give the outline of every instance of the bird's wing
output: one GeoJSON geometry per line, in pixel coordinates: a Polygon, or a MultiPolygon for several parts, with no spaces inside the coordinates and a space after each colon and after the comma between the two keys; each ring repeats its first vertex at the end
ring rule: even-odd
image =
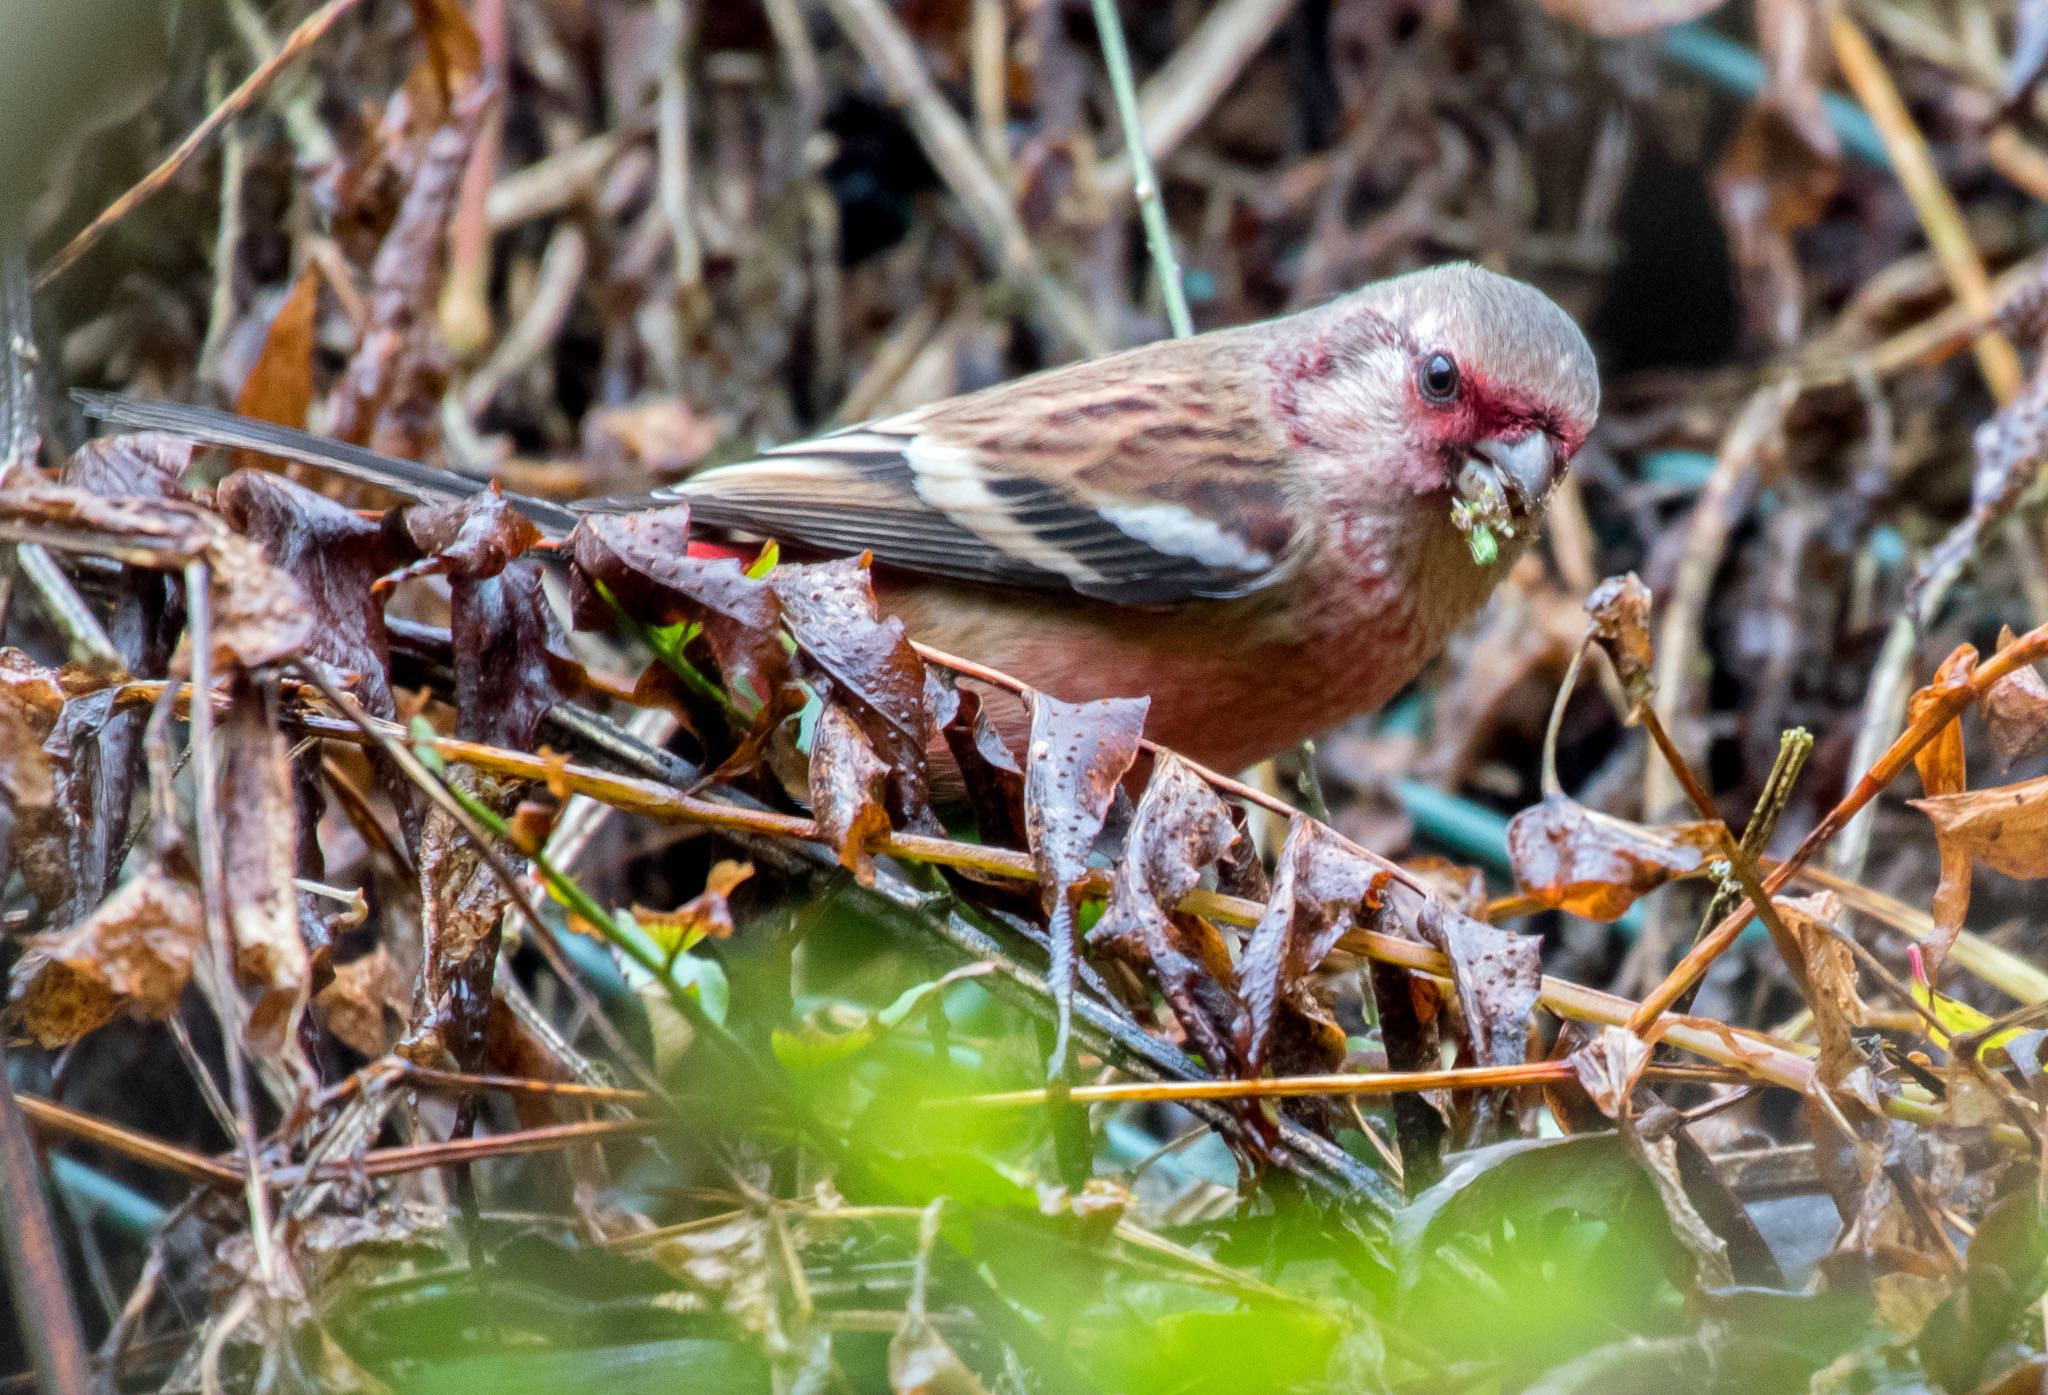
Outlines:
{"type": "Polygon", "coordinates": [[[757,459],[705,472],[673,488],[668,497],[686,500],[700,522],[828,550],[869,550],[886,565],[947,578],[1069,592],[1140,607],[1247,594],[1285,575],[1299,539],[1286,485],[1284,446],[1271,425],[1254,344],[1233,333],[1156,346],[1048,373],[766,452],[757,459]]]}

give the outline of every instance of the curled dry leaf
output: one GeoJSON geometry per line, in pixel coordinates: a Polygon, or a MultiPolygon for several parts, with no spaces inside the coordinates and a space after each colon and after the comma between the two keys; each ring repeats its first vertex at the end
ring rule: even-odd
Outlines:
{"type": "Polygon", "coordinates": [[[1522,892],[1545,905],[1598,921],[1617,920],[1640,897],[1670,881],[1699,871],[1719,844],[1719,825],[1701,822],[1649,828],[1596,811],[1560,794],[1513,816],[1506,836],[1510,861],[1522,892]]]}
{"type": "Polygon", "coordinates": [[[169,1015],[188,981],[204,931],[200,898],[192,884],[153,864],[119,888],[90,915],[68,929],[33,938],[11,975],[8,1009],[12,1024],[48,1050],[64,1046],[102,1026],[122,1011],[159,1019],[169,1015]]]}
{"type": "Polygon", "coordinates": [[[1206,937],[1173,909],[1239,836],[1227,805],[1177,755],[1160,754],[1127,835],[1125,853],[1117,865],[1104,914],[1089,935],[1090,944],[1111,946],[1147,965],[1188,1038],[1197,1045],[1213,1071],[1222,1072],[1234,1056],[1218,1018],[1222,1002],[1203,1002],[1205,985],[1214,999],[1224,998],[1219,986],[1231,973],[1229,961],[1213,931],[1206,937]],[[1207,944],[1223,955],[1220,963],[1202,951],[1207,944]]]}
{"type": "Polygon", "coordinates": [[[1291,820],[1288,836],[1278,857],[1271,896],[1244,947],[1237,981],[1245,1012],[1239,1033],[1247,1073],[1256,1075],[1268,1056],[1282,999],[1304,1000],[1312,1008],[1308,980],[1342,934],[1376,924],[1389,874],[1355,854],[1321,823],[1297,815],[1291,820]]]}
{"type": "MultiPolygon", "coordinates": [[[[1992,684],[1983,701],[1992,745],[2003,770],[2048,748],[2048,684],[2034,665],[2023,665],[1992,684]]],[[[1998,646],[2001,651],[2014,641],[2009,627],[2002,631],[1998,646]]]]}
{"type": "Polygon", "coordinates": [[[1867,1063],[1851,1034],[1865,1024],[1867,1009],[1858,991],[1854,953],[1835,928],[1841,914],[1841,900],[1832,892],[1820,892],[1808,896],[1776,898],[1778,912],[1799,943],[1807,973],[1810,1006],[1820,1047],[1819,1078],[1829,1090],[1857,1093],[1874,1112],[1878,1102],[1868,1093],[1870,1082],[1867,1072],[1854,1083],[1850,1078],[1867,1063]]]}
{"type": "Polygon", "coordinates": [[[1030,734],[1025,766],[1025,809],[1028,840],[1048,921],[1051,978],[1056,1010],[1056,1037],[1048,1068],[1055,1077],[1065,1069],[1076,965],[1076,920],[1079,889],[1088,874],[1088,859],[1120,782],[1136,758],[1148,703],[1146,699],[1106,699],[1070,705],[1041,693],[1033,695],[1030,734]]]}
{"type": "Polygon", "coordinates": [[[407,536],[424,557],[379,582],[380,588],[407,577],[432,574],[450,575],[473,580],[495,576],[504,571],[511,562],[543,539],[542,530],[507,500],[495,480],[489,489],[469,497],[404,509],[400,516],[407,536]]]}
{"type": "Polygon", "coordinates": [[[297,814],[287,740],[278,726],[270,695],[245,675],[236,675],[221,732],[225,751],[221,790],[221,836],[226,907],[235,949],[237,975],[244,984],[293,991],[308,982],[308,951],[300,929],[299,897],[293,881],[298,841],[297,814]]]}
{"type": "Polygon", "coordinates": [[[604,587],[629,614],[649,625],[699,624],[728,688],[761,704],[763,713],[783,713],[792,681],[791,663],[781,640],[782,605],[766,580],[748,576],[737,559],[689,555],[688,508],[676,507],[629,515],[596,514],[581,521],[570,542],[577,571],[604,587]]]}
{"type": "Polygon", "coordinates": [[[1651,592],[1633,572],[1605,579],[1588,595],[1584,606],[1591,621],[1588,634],[1606,652],[1618,676],[1632,711],[1638,710],[1655,696],[1654,649],[1649,625],[1652,602],[1651,592]]]}
{"type": "Polygon", "coordinates": [[[928,825],[928,750],[951,715],[952,694],[929,675],[897,617],[880,617],[866,566],[857,559],[779,567],[769,576],[809,678],[841,694],[869,741],[889,767],[888,800],[890,813],[903,827],[928,825]]]}
{"type": "Polygon", "coordinates": [[[1567,1058],[1580,1083],[1603,1114],[1613,1119],[1625,1112],[1631,1095],[1652,1053],[1650,1044],[1624,1027],[1607,1026],[1567,1058]]]}
{"type": "MultiPolygon", "coordinates": [[[[1940,872],[1933,903],[1934,932],[1924,944],[1931,976],[1938,982],[1940,963],[1964,924],[1971,895],[1971,862],[1968,850],[1943,834],[1937,822],[1940,872]]],[[[1914,755],[1915,767],[1927,796],[1934,797],[1958,794],[1966,789],[1967,775],[1962,725],[1959,717],[1949,721],[1914,755]]],[[[1973,647],[1960,646],[1939,667],[1929,685],[1916,691],[1909,700],[1909,716],[1915,721],[1944,696],[1968,684],[1976,669],[1977,655],[1973,647]]]]}
{"type": "Polygon", "coordinates": [[[545,592],[539,564],[519,560],[498,573],[474,578],[458,574],[450,585],[452,639],[459,737],[529,751],[538,741],[540,725],[550,708],[579,696],[586,687],[586,672],[573,654],[545,592]]]}
{"type": "Polygon", "coordinates": [[[874,884],[872,845],[892,831],[889,815],[882,802],[888,770],[861,728],[838,701],[827,702],[814,731],[809,776],[810,804],[824,839],[834,848],[839,860],[864,885],[874,884]]]}
{"type": "Polygon", "coordinates": [[[1013,847],[1025,843],[1024,773],[994,724],[988,720],[979,695],[970,688],[958,689],[955,715],[943,732],[984,844],[1013,847]]]}
{"type": "Polygon", "coordinates": [[[54,671],[38,664],[20,649],[0,649],[0,848],[7,852],[3,871],[20,867],[31,892],[49,909],[55,908],[46,897],[64,898],[71,883],[67,851],[75,841],[76,815],[58,798],[60,774],[44,744],[65,705],[54,671]]]}
{"type": "Polygon", "coordinates": [[[315,1014],[333,1037],[362,1055],[375,1060],[387,1052],[405,1029],[410,996],[399,968],[385,947],[380,945],[367,954],[335,967],[330,981],[315,995],[312,1006],[315,1014]]]}
{"type": "Polygon", "coordinates": [[[2015,784],[1909,801],[1931,819],[1939,837],[2001,873],[2026,880],[2048,876],[2048,775],[2015,784]]]}
{"type": "Polygon", "coordinates": [[[673,911],[658,911],[637,906],[632,909],[635,921],[663,947],[681,950],[704,938],[730,939],[735,929],[729,898],[736,889],[754,875],[755,868],[748,863],[723,858],[714,863],[707,874],[704,891],[673,911]]]}

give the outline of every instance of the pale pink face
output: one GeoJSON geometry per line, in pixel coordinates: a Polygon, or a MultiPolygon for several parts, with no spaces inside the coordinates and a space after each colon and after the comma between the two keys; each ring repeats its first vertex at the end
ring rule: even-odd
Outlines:
{"type": "Polygon", "coordinates": [[[1298,446],[1347,476],[1338,492],[1343,497],[1416,495],[1494,500],[1516,519],[1535,514],[1594,424],[1599,402],[1598,376],[1591,350],[1578,326],[1545,295],[1521,282],[1467,264],[1430,269],[1377,284],[1303,318],[1301,335],[1291,339],[1273,365],[1283,381],[1276,403],[1298,446]]]}

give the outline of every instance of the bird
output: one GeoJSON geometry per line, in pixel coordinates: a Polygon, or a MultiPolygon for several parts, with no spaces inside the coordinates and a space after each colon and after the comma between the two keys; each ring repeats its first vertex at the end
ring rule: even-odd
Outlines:
{"type": "MultiPolygon", "coordinates": [[[[1147,736],[1214,769],[1241,770],[1388,702],[1481,606],[1535,532],[1549,495],[1597,421],[1600,375],[1588,339],[1561,306],[1527,283],[1466,262],[1378,280],[1309,310],[1073,363],[718,465],[646,497],[559,503],[519,500],[543,527],[566,531],[586,511],[689,505],[694,552],[736,556],[738,544],[768,539],[800,556],[872,555],[878,604],[928,647],[1000,671],[1059,699],[1148,698],[1147,736]]],[[[115,423],[293,458],[425,498],[475,492],[480,481],[213,410],[80,393],[87,412],[115,423]]],[[[1012,737],[1029,726],[1022,707],[990,715],[1012,737]]]]}

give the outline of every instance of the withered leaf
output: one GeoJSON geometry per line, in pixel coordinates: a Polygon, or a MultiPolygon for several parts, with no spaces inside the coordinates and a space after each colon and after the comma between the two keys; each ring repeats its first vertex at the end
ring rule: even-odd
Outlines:
{"type": "Polygon", "coordinates": [[[776,709],[791,680],[791,665],[781,639],[782,607],[768,581],[748,576],[738,561],[729,557],[692,557],[689,551],[688,508],[680,506],[633,514],[599,514],[584,518],[570,540],[578,571],[603,586],[630,615],[650,625],[698,623],[729,689],[762,704],[764,710],[776,709]]]}
{"type": "Polygon", "coordinates": [[[954,717],[943,732],[984,843],[1015,847],[1025,842],[1023,771],[994,724],[988,720],[980,696],[971,689],[959,689],[954,717]]]}
{"type": "Polygon", "coordinates": [[[1735,1283],[1728,1243],[1707,1223],[1688,1192],[1680,1173],[1677,1138],[1670,1132],[1653,1135],[1628,1114],[1620,1115],[1620,1132],[1629,1149],[1649,1177],[1664,1207],[1673,1232],[1695,1259],[1695,1283],[1704,1288],[1722,1290],[1735,1283]]]}
{"type": "Polygon", "coordinates": [[[1119,783],[1136,758],[1149,700],[1141,698],[1067,703],[1040,693],[1032,698],[1030,735],[1025,764],[1025,806],[1027,839],[1039,880],[1042,903],[1048,918],[1050,971],[1056,1010],[1056,1038],[1047,1069],[1056,1077],[1065,1070],[1076,968],[1076,917],[1080,886],[1087,876],[1089,857],[1119,783]]]}
{"type": "Polygon", "coordinates": [[[296,581],[305,612],[313,619],[305,645],[305,656],[327,668],[339,683],[351,688],[369,714],[389,718],[395,710],[389,684],[389,639],[372,583],[397,561],[381,527],[337,503],[275,474],[245,469],[226,478],[216,492],[216,505],[232,525],[258,546],[275,567],[296,581]]]}
{"type": "Polygon", "coordinates": [[[298,838],[296,810],[288,744],[279,727],[270,695],[243,674],[233,680],[228,712],[221,725],[225,755],[221,780],[221,836],[226,907],[235,948],[237,977],[246,985],[295,990],[308,980],[308,951],[300,932],[298,895],[293,882],[298,838]]]}
{"type": "Polygon", "coordinates": [[[404,1030],[410,997],[400,970],[386,948],[380,945],[367,954],[335,967],[331,981],[313,998],[313,1010],[330,1034],[356,1052],[373,1059],[383,1056],[404,1030]]]}
{"type": "Polygon", "coordinates": [[[1584,605],[1591,622],[1588,634],[1606,652],[1620,680],[1631,709],[1638,709],[1655,696],[1654,651],[1649,625],[1652,602],[1651,592],[1633,572],[1604,579],[1588,596],[1584,605]]]}
{"type": "Polygon", "coordinates": [[[1651,1045],[1624,1027],[1609,1026],[1570,1054],[1567,1061],[1596,1107],[1609,1118],[1619,1117],[1627,1108],[1632,1093],[1651,1055],[1651,1045]]]}
{"type": "MultiPolygon", "coordinates": [[[[272,315],[261,347],[236,397],[235,410],[241,415],[293,428],[305,427],[314,392],[314,358],[319,288],[323,274],[311,262],[304,267],[272,315]]],[[[231,458],[236,468],[265,469],[269,458],[253,452],[236,451],[231,458]]]]}
{"type": "Polygon", "coordinates": [[[541,723],[550,709],[583,693],[586,673],[573,654],[545,593],[540,564],[518,560],[500,572],[473,579],[460,574],[450,583],[451,631],[456,682],[457,734],[465,739],[530,751],[537,742],[541,723]]]}
{"type": "MultiPolygon", "coordinates": [[[[1924,943],[1930,973],[1938,982],[1941,963],[1964,923],[1971,895],[1971,858],[1967,849],[1943,834],[1937,822],[1940,873],[1933,903],[1934,932],[1924,943]]],[[[1915,767],[1928,797],[1959,794],[1967,788],[1967,768],[1961,720],[1957,718],[1949,720],[1914,756],[1915,767]]],[[[1943,661],[1929,685],[1916,691],[1909,700],[1909,717],[1916,721],[1945,695],[1967,685],[1976,668],[1977,654],[1973,647],[1964,644],[1943,661]]]]}
{"type": "MultiPolygon", "coordinates": [[[[482,852],[455,821],[435,806],[428,811],[420,842],[422,957],[411,1030],[398,1052],[419,1064],[475,1070],[483,1058],[503,916],[511,896],[483,859],[482,852]]],[[[500,815],[516,801],[519,786],[459,765],[449,775],[500,815]]]]}
{"type": "Polygon", "coordinates": [[[1213,967],[1189,952],[1176,924],[1175,907],[1239,836],[1226,803],[1176,755],[1160,754],[1127,835],[1124,855],[1116,867],[1105,912],[1089,936],[1090,944],[1115,946],[1148,964],[1165,998],[1188,1037],[1198,1045],[1212,1071],[1222,1072],[1234,1056],[1223,1031],[1197,995],[1202,984],[1216,984],[1218,967],[1228,974],[1228,962],[1213,967]]]}
{"type": "Polygon", "coordinates": [[[1483,1065],[1514,1065],[1525,1060],[1530,1019],[1541,988],[1540,937],[1507,932],[1432,901],[1425,904],[1416,924],[1422,938],[1445,953],[1463,1011],[1474,1057],[1483,1065]]]}
{"type": "MultiPolygon", "coordinates": [[[[2009,770],[2013,764],[2048,749],[2048,686],[2035,665],[2024,665],[1993,683],[1983,699],[1992,745],[2002,769],[2009,770]]],[[[2002,632],[1998,647],[2001,651],[2015,639],[2009,628],[2002,632]]]]}
{"type": "Polygon", "coordinates": [[[889,814],[882,801],[888,768],[871,746],[862,728],[837,701],[827,701],[814,731],[809,778],[810,802],[822,836],[833,846],[841,864],[851,870],[863,885],[872,885],[874,874],[871,847],[892,830],[889,814]]]}
{"type": "Polygon", "coordinates": [[[1545,905],[1598,921],[1618,920],[1639,897],[1672,880],[1698,871],[1719,843],[1718,825],[1701,822],[1651,828],[1612,817],[1559,794],[1516,814],[1509,824],[1507,842],[1511,865],[1523,893],[1545,905]]]}
{"type": "Polygon", "coordinates": [[[1354,853],[1321,823],[1296,815],[1277,861],[1271,897],[1243,949],[1238,984],[1246,1015],[1238,1030],[1247,1071],[1254,1076],[1265,1063],[1282,998],[1306,991],[1306,981],[1341,936],[1359,926],[1375,923],[1389,874],[1354,853]]]}
{"type": "Polygon", "coordinates": [[[14,969],[9,989],[9,1014],[14,1024],[47,1049],[65,1046],[101,1026],[123,1010],[155,1019],[169,1016],[186,984],[204,932],[200,899],[194,887],[155,863],[119,888],[89,916],[65,930],[35,937],[14,969]]]}
{"type": "Polygon", "coordinates": [[[515,559],[542,540],[542,530],[507,500],[495,480],[490,488],[468,497],[401,510],[402,524],[413,546],[426,555],[386,580],[438,573],[475,581],[498,575],[515,559]]]}
{"type": "Polygon", "coordinates": [[[1997,871],[2023,880],[2048,876],[2048,775],[2019,783],[1909,801],[1932,820],[1939,838],[1950,842],[1997,871]]]}
{"type": "Polygon", "coordinates": [[[1775,898],[1778,911],[1799,943],[1806,969],[1815,1033],[1820,1045],[1819,1078],[1830,1090],[1841,1090],[1857,1069],[1865,1064],[1864,1053],[1855,1045],[1852,1033],[1864,1025],[1867,1010],[1858,993],[1856,963],[1852,949],[1834,929],[1842,911],[1839,898],[1833,892],[1820,892],[1808,896],[1775,898]]]}
{"type": "Polygon", "coordinates": [[[889,767],[889,806],[892,816],[905,828],[928,823],[928,750],[950,713],[951,693],[936,684],[917,655],[899,618],[879,616],[867,568],[857,559],[778,567],[768,578],[782,604],[784,617],[813,682],[827,682],[847,699],[850,712],[889,767]]]}
{"type": "Polygon", "coordinates": [[[755,869],[751,864],[723,858],[712,865],[706,876],[704,891],[673,911],[659,911],[638,906],[633,907],[634,920],[666,949],[683,950],[702,938],[729,939],[735,929],[729,899],[734,891],[753,876],[755,869]]]}
{"type": "Polygon", "coordinates": [[[106,498],[129,496],[160,499],[184,499],[182,481],[190,467],[194,446],[188,439],[160,432],[139,432],[99,438],[86,442],[66,463],[62,478],[64,485],[106,498]]]}

